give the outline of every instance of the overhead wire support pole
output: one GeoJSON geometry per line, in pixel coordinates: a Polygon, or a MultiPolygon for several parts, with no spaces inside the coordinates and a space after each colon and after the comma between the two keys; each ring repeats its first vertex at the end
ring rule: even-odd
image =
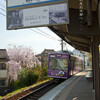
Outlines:
{"type": "Polygon", "coordinates": [[[61,38],[61,50],[63,53],[63,40],[61,38]]]}

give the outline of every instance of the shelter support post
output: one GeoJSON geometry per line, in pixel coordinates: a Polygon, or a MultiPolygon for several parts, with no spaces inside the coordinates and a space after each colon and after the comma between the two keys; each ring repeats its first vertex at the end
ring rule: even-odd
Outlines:
{"type": "Polygon", "coordinates": [[[94,57],[93,46],[93,38],[92,40],[91,48],[92,60],[92,71],[93,83],[93,91],[94,89],[94,72],[95,74],[94,69],[94,65],[95,67],[93,57],[94,57]]]}
{"type": "Polygon", "coordinates": [[[87,2],[87,20],[88,20],[87,24],[88,26],[92,25],[92,1],[90,0],[86,0],[87,2]]]}
{"type": "Polygon", "coordinates": [[[98,37],[93,37],[93,60],[94,74],[94,82],[95,96],[95,100],[100,100],[100,81],[99,68],[99,37],[97,36],[98,37]]]}
{"type": "Polygon", "coordinates": [[[99,3],[98,8],[98,12],[99,24],[99,29],[100,27],[100,0],[99,3]]]}

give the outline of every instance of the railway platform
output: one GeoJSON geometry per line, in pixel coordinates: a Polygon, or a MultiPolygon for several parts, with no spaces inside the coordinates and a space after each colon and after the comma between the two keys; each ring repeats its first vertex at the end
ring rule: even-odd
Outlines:
{"type": "Polygon", "coordinates": [[[53,89],[37,100],[95,100],[94,98],[93,83],[92,81],[87,80],[87,78],[85,77],[87,73],[88,72],[81,72],[72,77],[68,79],[53,89]]]}

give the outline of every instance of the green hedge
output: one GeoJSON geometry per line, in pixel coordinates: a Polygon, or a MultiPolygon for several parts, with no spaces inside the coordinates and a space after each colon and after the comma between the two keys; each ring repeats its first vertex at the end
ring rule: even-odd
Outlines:
{"type": "Polygon", "coordinates": [[[14,83],[15,89],[23,88],[23,87],[32,85],[33,84],[37,82],[38,81],[42,81],[48,79],[47,74],[47,67],[43,67],[43,68],[40,66],[37,67],[33,69],[22,68],[18,73],[18,77],[16,82],[14,83]]]}
{"type": "Polygon", "coordinates": [[[27,86],[29,86],[37,82],[39,78],[39,75],[35,73],[35,71],[31,69],[22,68],[18,73],[18,77],[17,80],[14,85],[15,87],[15,89],[17,89],[27,86]]]}

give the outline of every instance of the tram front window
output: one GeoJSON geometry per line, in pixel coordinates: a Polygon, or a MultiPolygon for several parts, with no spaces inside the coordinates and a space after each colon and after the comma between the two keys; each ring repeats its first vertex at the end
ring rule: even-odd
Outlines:
{"type": "Polygon", "coordinates": [[[67,70],[68,66],[68,60],[66,59],[53,58],[50,58],[49,67],[50,69],[61,70],[67,70]]]}

